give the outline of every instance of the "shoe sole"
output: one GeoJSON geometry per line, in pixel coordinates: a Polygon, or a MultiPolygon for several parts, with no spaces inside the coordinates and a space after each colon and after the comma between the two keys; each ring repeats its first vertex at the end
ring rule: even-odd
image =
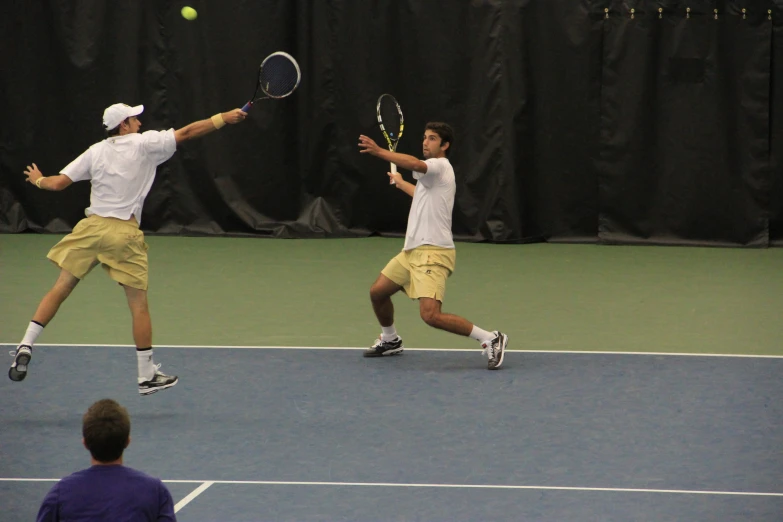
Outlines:
{"type": "Polygon", "coordinates": [[[9,370],[9,377],[12,381],[19,382],[25,379],[27,372],[27,367],[31,359],[31,354],[27,353],[22,354],[18,354],[15,359],[14,363],[9,370]]]}
{"type": "Polygon", "coordinates": [[[143,390],[139,390],[139,394],[144,396],[153,394],[161,390],[164,390],[174,386],[178,383],[178,378],[173,382],[165,385],[159,386],[152,388],[148,388],[143,390]]]}
{"type": "Polygon", "coordinates": [[[488,367],[489,370],[496,370],[501,367],[504,358],[505,352],[506,347],[508,343],[508,336],[504,334],[502,340],[500,352],[500,357],[498,363],[493,367],[488,367]]]}
{"type": "Polygon", "coordinates": [[[368,352],[363,353],[364,357],[374,358],[379,357],[395,355],[401,354],[404,350],[404,347],[397,348],[399,349],[388,350],[382,353],[368,352]]]}

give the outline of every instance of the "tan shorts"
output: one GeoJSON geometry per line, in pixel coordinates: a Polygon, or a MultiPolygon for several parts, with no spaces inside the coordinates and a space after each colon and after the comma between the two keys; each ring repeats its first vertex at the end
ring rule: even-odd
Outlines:
{"type": "Polygon", "coordinates": [[[421,246],[408,251],[403,251],[391,260],[382,271],[382,274],[397,284],[403,287],[404,292],[412,299],[418,299],[424,297],[433,298],[442,302],[445,296],[446,282],[454,270],[456,259],[456,250],[433,246],[421,246]]]}
{"type": "Polygon", "coordinates": [[[78,222],[71,234],[66,236],[50,250],[47,257],[61,268],[82,280],[99,262],[112,279],[123,285],[142,290],[148,290],[148,270],[147,245],[144,240],[144,235],[135,221],[124,221],[119,219],[92,215],[78,222]]]}

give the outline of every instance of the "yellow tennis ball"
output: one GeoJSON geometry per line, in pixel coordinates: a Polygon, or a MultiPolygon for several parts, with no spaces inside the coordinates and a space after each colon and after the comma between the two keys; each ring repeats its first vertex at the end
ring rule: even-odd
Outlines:
{"type": "Polygon", "coordinates": [[[196,19],[197,17],[197,12],[194,8],[187,6],[186,6],[181,9],[181,13],[184,18],[191,21],[196,19]]]}

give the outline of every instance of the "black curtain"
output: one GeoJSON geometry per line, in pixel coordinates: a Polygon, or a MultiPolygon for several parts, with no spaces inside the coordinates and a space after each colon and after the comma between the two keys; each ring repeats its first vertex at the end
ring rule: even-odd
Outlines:
{"type": "Polygon", "coordinates": [[[178,14],[184,4],[161,0],[7,1],[1,23],[0,119],[0,232],[68,232],[89,204],[89,184],[78,183],[60,193],[46,193],[24,183],[23,168],[33,162],[50,176],[103,136],[102,109],[115,102],[145,105],[142,130],[178,127],[243,104],[252,91],[259,62],[269,53],[283,49],[298,58],[304,79],[291,98],[257,103],[246,122],[181,145],[176,155],[162,166],[145,204],[142,229],[159,234],[331,237],[403,234],[411,199],[388,185],[385,162],[358,153],[357,138],[363,132],[382,142],[375,120],[375,101],[382,92],[394,93],[402,106],[407,124],[398,151],[418,155],[425,122],[449,121],[457,133],[451,156],[458,182],[453,233],[461,240],[503,242],[538,241],[753,246],[783,244],[783,0],[342,0],[190,0],[200,16],[189,23],[178,14]]]}
{"type": "Polygon", "coordinates": [[[768,168],[768,174],[761,189],[768,195],[768,199],[764,204],[764,209],[769,217],[769,236],[770,244],[776,246],[783,246],[783,62],[783,19],[783,8],[781,2],[777,2],[777,9],[772,11],[774,17],[776,12],[778,17],[773,25],[771,51],[772,61],[770,112],[770,162],[768,168]]]}

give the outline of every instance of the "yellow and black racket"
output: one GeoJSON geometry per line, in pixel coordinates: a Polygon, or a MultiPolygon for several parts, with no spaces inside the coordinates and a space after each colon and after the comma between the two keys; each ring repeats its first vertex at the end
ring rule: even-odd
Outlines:
{"type": "MultiPolygon", "coordinates": [[[[399,141],[403,133],[404,127],[404,117],[400,106],[396,99],[390,94],[383,94],[378,98],[377,105],[377,117],[379,126],[387,142],[390,151],[395,152],[399,141]]],[[[397,166],[392,161],[391,166],[391,173],[397,173],[397,166]]],[[[389,183],[394,184],[393,180],[389,183]]]]}

